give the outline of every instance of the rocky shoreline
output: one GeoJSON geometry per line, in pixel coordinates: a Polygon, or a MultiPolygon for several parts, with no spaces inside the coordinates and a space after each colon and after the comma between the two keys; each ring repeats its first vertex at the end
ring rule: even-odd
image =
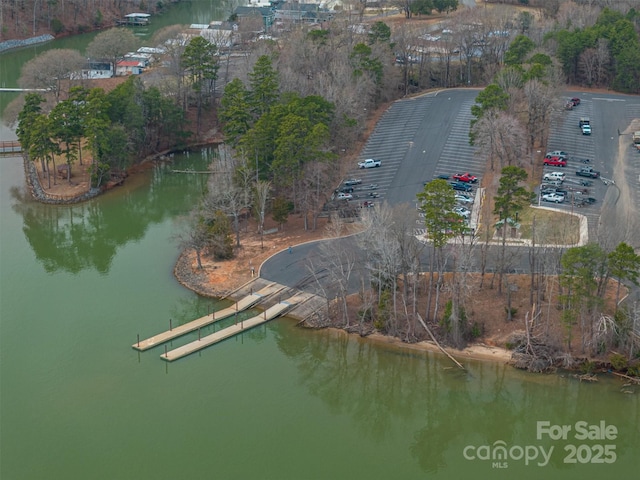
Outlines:
{"type": "Polygon", "coordinates": [[[55,39],[54,35],[48,34],[38,36],[20,40],[14,39],[0,42],[0,53],[13,49],[20,48],[33,45],[47,42],[55,39]]]}

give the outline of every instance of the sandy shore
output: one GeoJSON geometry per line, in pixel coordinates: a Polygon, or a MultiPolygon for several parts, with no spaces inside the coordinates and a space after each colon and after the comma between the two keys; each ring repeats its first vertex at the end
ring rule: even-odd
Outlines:
{"type": "MultiPolygon", "coordinates": [[[[511,351],[502,348],[480,344],[475,344],[461,350],[449,348],[445,348],[446,352],[458,361],[469,359],[485,361],[496,361],[502,363],[508,362],[511,358],[511,351]]],[[[412,344],[403,342],[396,338],[383,335],[378,333],[374,333],[365,338],[385,345],[390,345],[401,348],[416,350],[436,352],[442,354],[442,352],[434,342],[424,341],[412,344]]]]}

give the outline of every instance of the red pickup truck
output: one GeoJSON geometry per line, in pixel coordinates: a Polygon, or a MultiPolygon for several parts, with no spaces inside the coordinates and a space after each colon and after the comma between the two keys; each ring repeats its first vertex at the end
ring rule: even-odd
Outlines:
{"type": "Polygon", "coordinates": [[[467,173],[462,174],[458,173],[453,175],[453,179],[458,181],[461,182],[470,183],[474,183],[478,181],[477,177],[467,173]]]}
{"type": "Polygon", "coordinates": [[[549,156],[545,156],[543,163],[546,166],[557,166],[566,167],[567,163],[566,159],[562,157],[558,156],[551,156],[547,155],[549,156]]]}

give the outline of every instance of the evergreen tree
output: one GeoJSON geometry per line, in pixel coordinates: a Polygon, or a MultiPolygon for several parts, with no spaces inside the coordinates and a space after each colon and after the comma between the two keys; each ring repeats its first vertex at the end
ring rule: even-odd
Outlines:
{"type": "Polygon", "coordinates": [[[278,73],[273,67],[271,58],[267,55],[263,55],[258,58],[253,69],[249,74],[250,82],[250,100],[251,110],[257,119],[266,112],[276,103],[279,98],[279,86],[278,73]]]}
{"type": "Polygon", "coordinates": [[[224,92],[218,114],[226,140],[232,147],[237,146],[241,138],[249,129],[252,123],[252,117],[250,111],[250,93],[240,79],[236,78],[225,86],[224,92]]]}
{"type": "Polygon", "coordinates": [[[203,100],[214,94],[216,82],[219,68],[219,64],[217,56],[217,47],[212,43],[200,36],[195,36],[186,47],[182,57],[182,63],[184,68],[191,74],[192,80],[192,87],[197,97],[197,131],[200,132],[201,115],[203,100]]]}

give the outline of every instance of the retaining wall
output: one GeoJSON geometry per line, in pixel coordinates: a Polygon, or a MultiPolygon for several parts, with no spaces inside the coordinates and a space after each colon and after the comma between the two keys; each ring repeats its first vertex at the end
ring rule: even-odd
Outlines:
{"type": "Polygon", "coordinates": [[[21,40],[8,40],[0,43],[0,52],[8,50],[27,46],[46,42],[54,39],[55,37],[49,34],[39,36],[21,40]]]}

